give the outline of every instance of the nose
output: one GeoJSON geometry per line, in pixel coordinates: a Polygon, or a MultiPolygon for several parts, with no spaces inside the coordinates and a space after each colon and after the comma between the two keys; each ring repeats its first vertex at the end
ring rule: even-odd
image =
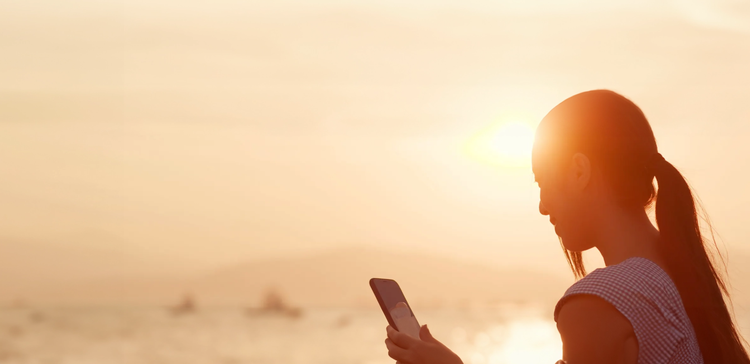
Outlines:
{"type": "Polygon", "coordinates": [[[539,205],[539,211],[542,215],[547,216],[549,215],[549,211],[545,208],[542,202],[540,200],[539,205]]]}

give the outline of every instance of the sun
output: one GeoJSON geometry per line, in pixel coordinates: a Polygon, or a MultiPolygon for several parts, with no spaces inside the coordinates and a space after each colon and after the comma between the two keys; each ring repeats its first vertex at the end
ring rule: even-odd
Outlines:
{"type": "Polygon", "coordinates": [[[529,168],[531,164],[531,151],[534,139],[534,130],[532,126],[527,123],[516,121],[508,121],[494,124],[475,134],[466,144],[465,151],[471,158],[490,165],[508,168],[529,168]]]}

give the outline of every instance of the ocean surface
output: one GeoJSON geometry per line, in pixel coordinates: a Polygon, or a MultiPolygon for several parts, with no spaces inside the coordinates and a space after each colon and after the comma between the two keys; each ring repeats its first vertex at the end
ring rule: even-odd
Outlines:
{"type": "MultiPolygon", "coordinates": [[[[384,344],[386,320],[379,311],[359,309],[305,309],[298,318],[286,315],[253,313],[237,308],[198,309],[194,311],[178,313],[162,308],[33,309],[29,308],[7,308],[0,310],[0,362],[11,364],[49,363],[72,364],[106,363],[181,364],[392,364],[384,344]]],[[[415,311],[420,323],[427,323],[436,337],[459,354],[466,364],[553,363],[561,357],[561,345],[549,307],[508,305],[491,308],[448,309],[415,311]]],[[[746,329],[748,322],[740,319],[740,326],[746,329]]]]}

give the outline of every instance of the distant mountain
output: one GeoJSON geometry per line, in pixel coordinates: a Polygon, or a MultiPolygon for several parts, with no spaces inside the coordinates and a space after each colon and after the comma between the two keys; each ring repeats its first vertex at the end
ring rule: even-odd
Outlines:
{"type": "MultiPolygon", "coordinates": [[[[375,301],[368,284],[370,277],[395,278],[401,285],[410,302],[416,306],[464,306],[494,304],[509,301],[550,303],[559,298],[572,280],[543,273],[491,267],[439,256],[398,253],[376,250],[354,248],[335,250],[303,256],[251,261],[197,276],[168,277],[156,274],[137,278],[130,276],[103,276],[92,272],[101,270],[101,264],[116,264],[110,259],[97,262],[73,259],[65,263],[58,262],[54,270],[71,268],[73,264],[94,265],[88,268],[76,268],[81,271],[74,278],[43,281],[44,276],[19,280],[25,282],[35,282],[36,286],[26,290],[26,296],[14,296],[0,290],[0,301],[8,302],[15,298],[21,298],[35,304],[109,305],[114,304],[137,305],[170,305],[188,295],[192,296],[199,305],[227,305],[247,307],[259,306],[269,291],[277,291],[291,306],[308,307],[338,307],[345,306],[372,307],[375,301]]],[[[54,260],[51,255],[42,261],[54,260]]],[[[65,260],[63,253],[58,260],[65,260]]]]}
{"type": "Polygon", "coordinates": [[[335,250],[310,256],[250,262],[218,271],[191,283],[190,290],[200,299],[215,303],[259,303],[266,292],[272,289],[282,294],[292,305],[313,306],[371,306],[375,301],[368,284],[369,279],[375,277],[397,279],[411,304],[420,306],[458,306],[490,304],[511,301],[523,301],[552,302],[559,298],[572,281],[540,272],[512,270],[470,263],[445,257],[412,253],[406,254],[359,248],[335,250]]]}
{"type": "Polygon", "coordinates": [[[23,240],[7,238],[0,238],[0,302],[28,301],[33,302],[49,302],[68,297],[72,288],[91,283],[111,282],[125,280],[132,281],[136,277],[156,277],[165,275],[168,270],[164,265],[114,250],[84,245],[78,243],[70,244],[23,240]]]}
{"type": "MultiPolygon", "coordinates": [[[[152,265],[112,252],[37,243],[0,242],[0,305],[20,300],[33,305],[63,304],[76,305],[173,305],[189,294],[199,306],[222,305],[258,307],[270,291],[278,293],[292,307],[372,307],[376,304],[367,282],[372,277],[393,278],[399,282],[411,304],[416,307],[461,307],[509,302],[535,302],[552,305],[573,282],[570,275],[556,276],[549,273],[483,265],[442,256],[413,253],[399,253],[373,249],[355,248],[332,250],[308,255],[270,259],[253,260],[203,274],[170,276],[152,265]]],[[[729,257],[730,285],[737,310],[750,310],[750,254],[735,250],[729,257]]]]}

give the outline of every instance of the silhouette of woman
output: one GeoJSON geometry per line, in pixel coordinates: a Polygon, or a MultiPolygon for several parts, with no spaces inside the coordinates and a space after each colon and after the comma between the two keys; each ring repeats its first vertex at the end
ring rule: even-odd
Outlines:
{"type": "MultiPolygon", "coordinates": [[[[651,128],[644,114],[633,102],[612,91],[594,90],[572,96],[558,105],[546,115],[537,129],[532,156],[532,169],[540,189],[539,213],[549,217],[559,238],[569,264],[578,281],[569,288],[556,305],[554,317],[563,342],[563,363],[572,364],[596,363],[750,363],[723,297],[728,294],[724,279],[705,246],[692,193],[681,173],[660,154],[651,128]],[[594,247],[602,254],[606,267],[586,274],[580,253],[594,247]],[[646,213],[655,202],[656,228],[646,213]]],[[[420,331],[421,342],[388,327],[386,343],[390,356],[402,364],[461,364],[460,358],[432,336],[425,324],[420,331]]]]}

